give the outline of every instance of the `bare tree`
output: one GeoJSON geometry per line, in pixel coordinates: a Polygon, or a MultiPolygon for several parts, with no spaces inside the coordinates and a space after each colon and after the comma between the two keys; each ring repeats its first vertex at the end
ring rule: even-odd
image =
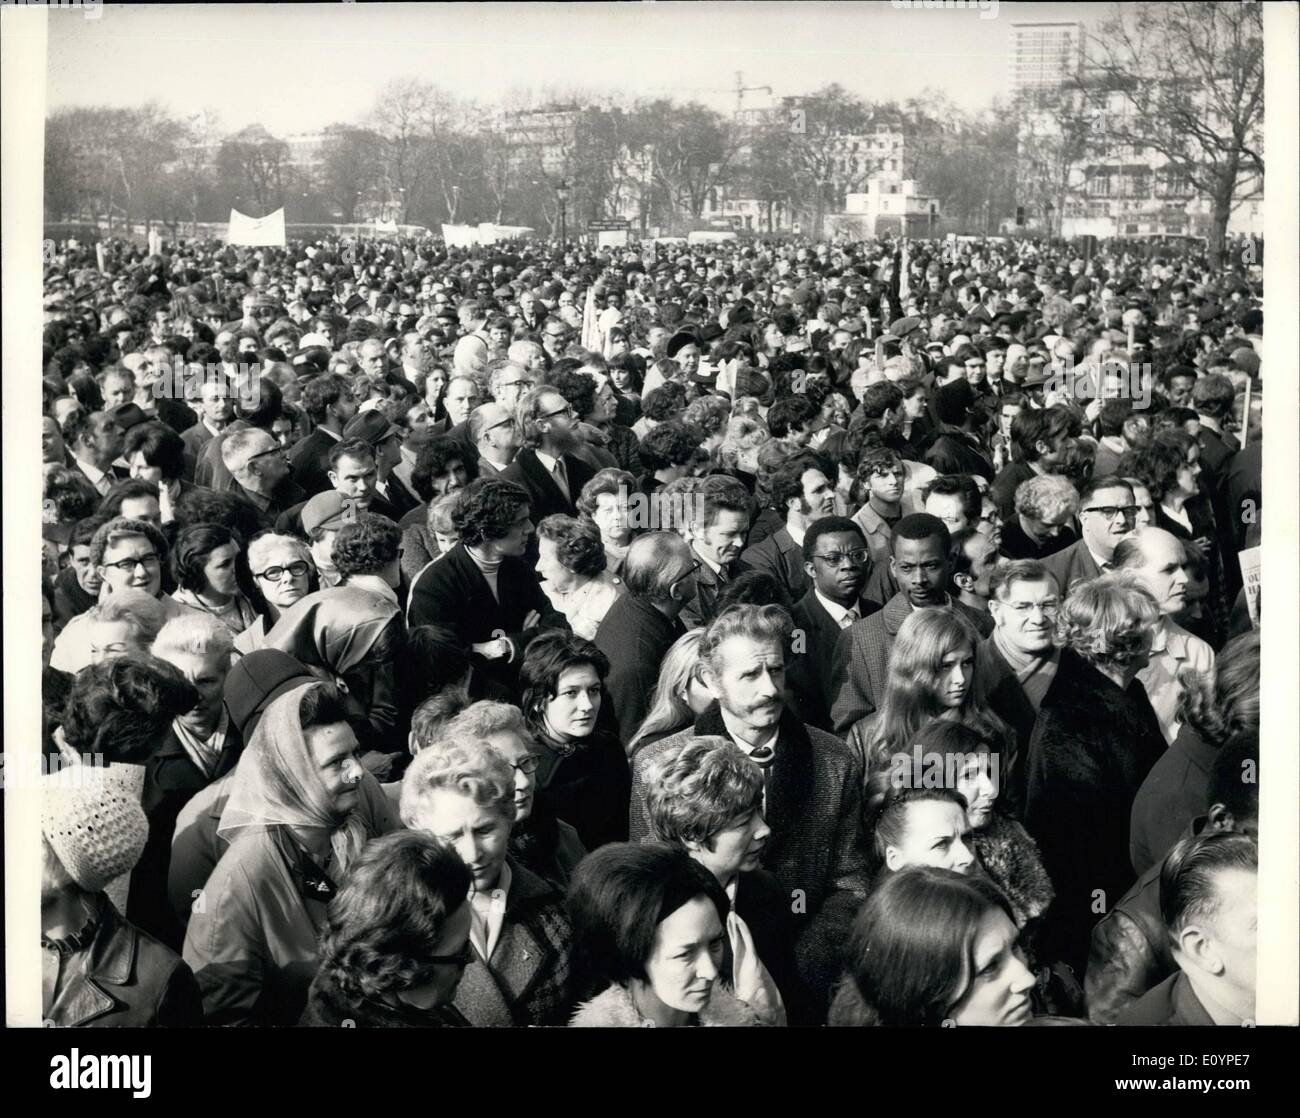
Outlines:
{"type": "Polygon", "coordinates": [[[1112,141],[1152,150],[1167,160],[1167,168],[1212,201],[1209,248],[1213,260],[1223,252],[1229,218],[1239,204],[1262,193],[1264,88],[1261,5],[1252,3],[1183,2],[1152,5],[1116,5],[1112,15],[1090,47],[1090,63],[1105,80],[1089,83],[1085,91],[1096,111],[1104,113],[1106,130],[1112,141]]]}

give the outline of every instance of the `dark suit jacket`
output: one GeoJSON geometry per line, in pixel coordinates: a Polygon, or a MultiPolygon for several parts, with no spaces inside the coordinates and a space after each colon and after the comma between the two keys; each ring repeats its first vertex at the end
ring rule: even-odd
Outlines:
{"type": "Polygon", "coordinates": [[[1197,438],[1200,449],[1199,460],[1210,484],[1215,484],[1222,479],[1224,469],[1231,458],[1240,448],[1238,440],[1231,434],[1222,435],[1201,424],[1197,438]]]}
{"type": "Polygon", "coordinates": [[[1174,741],[1156,762],[1139,789],[1134,800],[1130,820],[1130,858],[1135,873],[1140,874],[1162,861],[1172,847],[1185,832],[1189,821],[1205,813],[1211,773],[1218,750],[1203,740],[1190,725],[1183,723],[1174,741]]]}
{"type": "Polygon", "coordinates": [[[995,502],[1004,521],[1008,521],[1015,516],[1014,501],[1016,488],[1024,481],[1036,476],[1032,468],[1024,462],[1013,461],[1007,463],[994,479],[990,488],[990,495],[995,502]]]}
{"type": "Polygon", "coordinates": [[[1236,552],[1258,543],[1262,510],[1262,441],[1255,441],[1233,455],[1225,467],[1223,482],[1225,508],[1230,512],[1224,530],[1230,529],[1232,555],[1224,555],[1225,566],[1236,563],[1236,552]],[[1246,501],[1252,501],[1254,516],[1248,518],[1244,515],[1247,510],[1246,501]]]}
{"type": "Polygon", "coordinates": [[[616,600],[600,623],[593,641],[610,660],[610,671],[604,684],[621,744],[626,748],[646,715],[656,686],[662,659],[675,640],[686,631],[680,620],[668,618],[650,603],[632,594],[622,594],[616,600]]]}
{"type": "Polygon", "coordinates": [[[458,643],[468,652],[471,645],[507,636],[514,651],[509,661],[471,657],[486,675],[514,689],[518,672],[527,644],[543,629],[570,629],[564,615],[555,609],[542,589],[534,571],[519,558],[503,558],[498,577],[499,602],[463,544],[459,544],[437,562],[429,564],[411,588],[408,611],[408,625],[437,625],[452,630],[458,643]],[[542,621],[535,629],[523,630],[523,620],[532,609],[541,613],[542,621]]]}
{"type": "Polygon", "coordinates": [[[1029,746],[1025,826],[1038,843],[1057,895],[1044,927],[1045,956],[1062,960],[1082,974],[1086,962],[1090,931],[1100,915],[1096,901],[1102,899],[1107,909],[1122,897],[1134,879],[1129,856],[1129,818],[1134,798],[1144,779],[1166,748],[1160,726],[1140,681],[1135,679],[1125,691],[1068,648],[1062,650],[1059,668],[1044,698],[1029,746]]]}
{"type": "Polygon", "coordinates": [[[328,476],[328,455],[341,440],[320,426],[293,445],[289,452],[293,480],[310,497],[332,488],[328,476]]]}
{"type": "MultiPolygon", "coordinates": [[[[848,747],[838,738],[802,724],[789,710],[783,714],[774,757],[766,779],[766,818],[772,832],[763,855],[764,867],[774,875],[790,900],[802,902],[790,910],[796,919],[798,967],[815,1000],[824,1007],[827,996],[826,984],[833,969],[827,962],[842,950],[842,921],[818,918],[856,908],[869,891],[869,876],[860,830],[862,773],[848,747]]],[[[698,735],[729,736],[716,702],[696,719],[695,725],[643,748],[634,756],[629,830],[632,841],[643,841],[650,832],[645,803],[647,774],[662,754],[698,735]]]]}
{"type": "MultiPolygon", "coordinates": [[[[832,688],[837,642],[842,631],[819,600],[812,586],[791,610],[797,634],[803,633],[802,646],[793,650],[786,667],[788,687],[793,697],[793,706],[804,723],[832,733],[831,708],[835,696],[832,688]]],[[[862,619],[881,608],[875,603],[860,599],[857,607],[862,619]]]]}
{"type": "Polygon", "coordinates": [[[584,486],[596,472],[586,463],[570,454],[562,456],[571,497],[566,497],[553,478],[537,459],[536,451],[531,448],[522,448],[508,469],[503,473],[502,479],[522,486],[528,493],[531,517],[534,525],[551,514],[562,514],[575,517],[577,512],[574,502],[584,486]]]}
{"type": "MultiPolygon", "coordinates": [[[[838,637],[834,656],[835,670],[831,687],[833,697],[831,715],[835,732],[845,737],[860,719],[876,710],[886,686],[890,653],[897,633],[913,609],[905,594],[900,591],[878,611],[842,631],[838,637]]],[[[991,617],[951,598],[949,607],[968,619],[982,636],[991,632],[991,617]]]]}
{"type": "Polygon", "coordinates": [[[946,427],[925,453],[923,461],[943,474],[981,475],[991,482],[994,476],[992,465],[966,434],[953,428],[946,427]]]}
{"type": "Polygon", "coordinates": [[[792,604],[800,600],[811,587],[811,580],[805,571],[802,548],[796,544],[784,526],[759,543],[746,549],[737,563],[742,571],[758,571],[769,574],[784,586],[792,604]]]}
{"type": "Polygon", "coordinates": [[[1071,584],[1078,580],[1090,580],[1097,577],[1102,573],[1083,540],[1079,539],[1068,547],[1041,560],[1055,578],[1062,598],[1068,594],[1071,584]]]}

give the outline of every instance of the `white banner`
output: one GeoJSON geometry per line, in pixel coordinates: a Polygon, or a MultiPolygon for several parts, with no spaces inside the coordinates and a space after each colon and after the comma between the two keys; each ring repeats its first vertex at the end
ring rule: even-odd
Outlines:
{"type": "Polygon", "coordinates": [[[394,219],[386,222],[376,219],[374,223],[374,229],[377,234],[394,235],[398,234],[399,230],[398,224],[394,219]]]}
{"type": "Polygon", "coordinates": [[[262,218],[253,218],[231,209],[226,241],[232,245],[284,247],[286,243],[284,215],[282,208],[262,218]]]}
{"type": "Polygon", "coordinates": [[[480,243],[480,232],[478,227],[467,225],[451,225],[443,223],[442,228],[442,235],[447,247],[472,247],[480,243]]]}
{"type": "Polygon", "coordinates": [[[615,247],[626,247],[629,239],[629,229],[607,230],[599,231],[596,235],[598,248],[615,247]]]}

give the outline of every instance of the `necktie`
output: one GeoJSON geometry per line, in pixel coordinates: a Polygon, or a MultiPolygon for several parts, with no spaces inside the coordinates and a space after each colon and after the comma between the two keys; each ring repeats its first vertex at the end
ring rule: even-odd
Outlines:
{"type": "Polygon", "coordinates": [[[856,610],[850,610],[841,616],[840,625],[841,629],[846,629],[859,619],[858,615],[856,610]]]}
{"type": "Polygon", "coordinates": [[[553,476],[556,482],[566,499],[571,499],[564,463],[562,458],[557,458],[553,472],[553,476]]]}

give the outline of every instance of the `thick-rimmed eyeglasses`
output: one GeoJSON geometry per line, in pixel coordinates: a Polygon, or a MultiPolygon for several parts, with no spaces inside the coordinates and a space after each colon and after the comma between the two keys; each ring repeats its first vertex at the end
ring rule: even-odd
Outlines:
{"type": "Polygon", "coordinates": [[[147,555],[128,558],[110,563],[104,563],[103,567],[114,568],[126,575],[133,574],[137,567],[144,567],[147,571],[160,565],[160,559],[156,554],[152,553],[147,555]]]}
{"type": "Polygon", "coordinates": [[[827,553],[814,553],[814,558],[821,560],[833,568],[837,568],[848,562],[854,566],[860,566],[866,563],[870,556],[870,550],[864,547],[847,551],[835,551],[827,553]]]}
{"type": "Polygon", "coordinates": [[[1093,506],[1080,510],[1082,514],[1092,512],[1100,514],[1107,520],[1113,520],[1120,516],[1127,520],[1135,518],[1139,507],[1135,504],[1123,506],[1093,506]]]}
{"type": "Polygon", "coordinates": [[[511,766],[515,770],[526,775],[530,775],[536,772],[540,764],[540,756],[535,754],[530,754],[511,766]]]}
{"type": "Polygon", "coordinates": [[[267,568],[261,572],[256,573],[255,577],[275,582],[279,582],[287,571],[295,579],[307,575],[311,567],[306,561],[296,561],[285,566],[274,566],[267,568]]]}
{"type": "Polygon", "coordinates": [[[569,405],[564,408],[549,413],[545,413],[538,417],[539,420],[553,418],[561,415],[565,415],[571,418],[576,418],[576,414],[572,406],[569,405]]]}

